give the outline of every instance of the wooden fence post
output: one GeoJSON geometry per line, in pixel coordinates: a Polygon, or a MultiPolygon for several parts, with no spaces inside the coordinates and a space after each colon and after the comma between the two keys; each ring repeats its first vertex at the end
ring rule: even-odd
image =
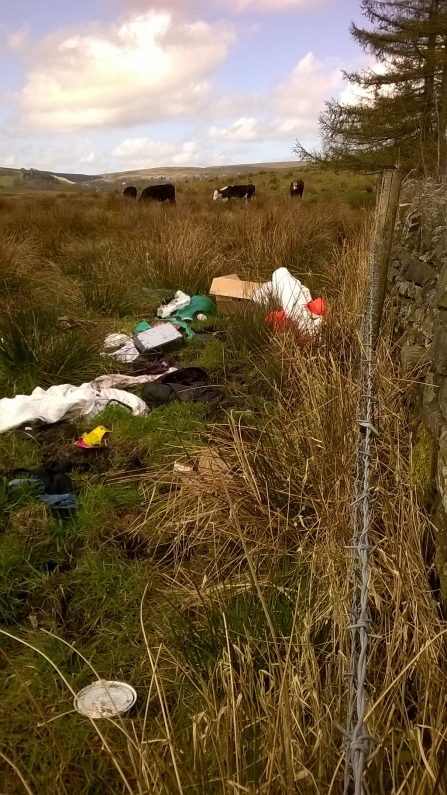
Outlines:
{"type": "Polygon", "coordinates": [[[373,339],[376,344],[379,335],[387,282],[387,277],[393,241],[393,236],[399,201],[403,173],[396,170],[389,169],[383,172],[376,212],[376,224],[374,245],[376,258],[376,270],[374,290],[373,329],[373,339]]]}

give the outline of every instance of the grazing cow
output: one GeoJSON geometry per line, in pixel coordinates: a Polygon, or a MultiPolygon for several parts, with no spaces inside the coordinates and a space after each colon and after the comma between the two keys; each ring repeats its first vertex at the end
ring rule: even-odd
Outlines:
{"type": "Polygon", "coordinates": [[[304,189],[304,180],[295,180],[290,183],[290,193],[291,197],[296,197],[302,198],[304,189]]]}
{"type": "Polygon", "coordinates": [[[231,198],[245,198],[246,202],[255,197],[256,195],[256,190],[255,185],[249,184],[247,185],[243,185],[227,186],[215,191],[214,192],[213,200],[220,198],[227,202],[231,198]]]}
{"type": "Polygon", "coordinates": [[[152,201],[163,202],[167,200],[172,204],[175,204],[176,200],[176,196],[175,185],[168,183],[164,184],[156,185],[146,187],[141,193],[139,201],[152,201]]]}
{"type": "Polygon", "coordinates": [[[136,199],[137,197],[137,188],[133,186],[129,186],[124,189],[123,193],[124,197],[129,198],[136,199]]]}

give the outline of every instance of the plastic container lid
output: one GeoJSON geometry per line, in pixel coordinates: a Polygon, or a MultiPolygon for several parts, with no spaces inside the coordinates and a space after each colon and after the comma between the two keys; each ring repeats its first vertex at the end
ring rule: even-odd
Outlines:
{"type": "Polygon", "coordinates": [[[74,700],[74,707],[76,711],[90,718],[95,719],[113,717],[126,712],[134,705],[137,699],[136,690],[126,683],[114,681],[99,680],[82,689],[77,695],[74,700]]]}

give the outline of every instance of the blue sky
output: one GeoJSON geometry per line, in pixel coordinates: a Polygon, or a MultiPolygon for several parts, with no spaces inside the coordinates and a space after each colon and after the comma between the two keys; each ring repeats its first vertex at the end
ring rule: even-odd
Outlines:
{"type": "Polygon", "coordinates": [[[340,96],[346,89],[340,71],[363,66],[365,57],[349,36],[349,22],[361,19],[358,0],[80,0],[68,2],[64,0],[1,0],[0,35],[0,165],[92,173],[167,165],[207,165],[294,159],[291,150],[296,137],[309,146],[318,144],[318,115],[327,99],[340,96]]]}

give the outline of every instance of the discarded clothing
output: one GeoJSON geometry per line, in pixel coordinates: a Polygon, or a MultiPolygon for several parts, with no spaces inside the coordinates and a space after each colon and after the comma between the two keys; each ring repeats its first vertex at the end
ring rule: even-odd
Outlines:
{"type": "Polygon", "coordinates": [[[130,376],[123,374],[103,375],[94,380],[91,384],[94,388],[108,389],[109,388],[130,388],[139,386],[151,382],[155,381],[162,377],[166,373],[176,372],[177,367],[169,367],[161,372],[162,373],[152,375],[130,376]]]}
{"type": "Polygon", "coordinates": [[[38,485],[42,492],[48,494],[61,494],[70,493],[74,490],[71,478],[66,473],[74,466],[69,462],[61,462],[55,461],[41,466],[34,470],[29,470],[21,468],[13,470],[9,475],[15,478],[9,485],[17,484],[22,485],[25,480],[30,481],[38,485]]]}
{"type": "Polygon", "coordinates": [[[143,360],[137,361],[132,363],[132,371],[136,376],[143,375],[162,375],[173,369],[177,369],[176,363],[170,363],[166,358],[161,358],[151,362],[143,360]]]}
{"type": "Polygon", "coordinates": [[[205,384],[207,376],[206,371],[199,367],[191,367],[189,368],[180,368],[174,373],[165,375],[155,383],[147,384],[143,390],[143,398],[149,406],[155,407],[178,401],[185,402],[198,402],[207,403],[222,399],[222,394],[218,388],[205,384]]]}
{"type": "Polygon", "coordinates": [[[327,310],[326,302],[322,299],[313,300],[309,289],[298,280],[294,278],[286,268],[280,268],[272,274],[272,281],[263,285],[254,293],[252,300],[259,304],[275,303],[280,305],[286,317],[295,323],[303,334],[312,337],[317,333],[323,321],[323,317],[327,310]]]}
{"type": "Polygon", "coordinates": [[[131,393],[116,389],[100,389],[87,383],[77,387],[68,384],[50,387],[47,391],[37,387],[30,396],[18,395],[14,398],[4,398],[0,400],[0,433],[15,429],[26,423],[38,423],[51,424],[64,420],[70,421],[80,418],[91,419],[101,412],[110,403],[116,403],[130,409],[134,415],[140,416],[145,414],[147,410],[144,402],[139,398],[131,393]]]}
{"type": "Polygon", "coordinates": [[[104,349],[107,351],[112,351],[116,350],[121,347],[128,342],[131,338],[127,334],[123,333],[112,333],[105,338],[104,345],[104,349]]]}
{"type": "Polygon", "coordinates": [[[101,425],[88,433],[86,431],[79,440],[75,442],[75,445],[81,448],[85,449],[89,449],[102,446],[103,440],[110,432],[105,426],[101,425]]]}
{"type": "Polygon", "coordinates": [[[15,477],[8,483],[8,487],[12,489],[18,488],[24,485],[28,485],[37,489],[39,493],[37,499],[58,510],[65,511],[72,511],[77,510],[78,506],[77,500],[73,493],[74,489],[71,479],[66,473],[71,467],[70,462],[63,463],[59,462],[52,462],[35,470],[17,469],[10,475],[20,475],[20,477],[15,477]]]}
{"type": "Polygon", "coordinates": [[[110,335],[106,339],[104,345],[106,351],[103,355],[113,358],[123,363],[131,363],[140,357],[140,352],[138,351],[132,338],[126,335],[110,335]],[[111,348],[109,353],[106,344],[110,337],[121,338],[121,345],[116,349],[111,348]]]}
{"type": "Polygon", "coordinates": [[[76,497],[72,494],[68,493],[63,495],[49,495],[45,494],[40,496],[39,500],[59,510],[63,510],[76,511],[78,508],[78,503],[76,497]]]}

